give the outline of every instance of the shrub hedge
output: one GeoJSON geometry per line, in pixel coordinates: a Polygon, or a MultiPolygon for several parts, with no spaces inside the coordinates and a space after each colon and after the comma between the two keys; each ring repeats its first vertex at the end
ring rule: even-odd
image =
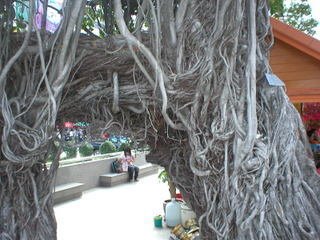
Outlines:
{"type": "Polygon", "coordinates": [[[122,143],[118,149],[118,151],[124,151],[125,148],[131,148],[131,147],[130,143],[122,143]]]}
{"type": "Polygon", "coordinates": [[[116,150],[116,148],[114,144],[110,141],[106,141],[100,146],[100,150],[99,148],[101,154],[105,154],[115,152],[116,150]]]}
{"type": "Polygon", "coordinates": [[[77,148],[74,146],[65,146],[64,145],[63,150],[66,154],[66,159],[71,158],[75,158],[77,154],[77,148]]]}
{"type": "Polygon", "coordinates": [[[81,157],[85,157],[90,156],[93,154],[94,150],[93,145],[87,142],[83,144],[79,147],[79,153],[81,157]]]}

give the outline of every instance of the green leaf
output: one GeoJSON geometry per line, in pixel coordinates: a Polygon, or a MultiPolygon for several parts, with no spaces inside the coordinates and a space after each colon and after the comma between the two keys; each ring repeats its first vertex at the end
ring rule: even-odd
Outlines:
{"type": "Polygon", "coordinates": [[[294,1],[288,6],[290,7],[285,7],[283,0],[270,0],[270,7],[271,15],[276,18],[294,27],[299,30],[304,32],[310,35],[316,34],[314,28],[318,25],[318,21],[316,19],[312,18],[311,14],[312,10],[307,0],[294,1]]]}

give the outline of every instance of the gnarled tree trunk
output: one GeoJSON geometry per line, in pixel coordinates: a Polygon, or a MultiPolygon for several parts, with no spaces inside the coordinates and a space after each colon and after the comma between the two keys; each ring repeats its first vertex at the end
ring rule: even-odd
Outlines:
{"type": "Polygon", "coordinates": [[[150,26],[153,38],[149,48],[142,44],[127,28],[123,19],[120,0],[114,2],[118,26],[129,47],[137,48],[147,63],[139,68],[147,69],[157,81],[154,88],[161,98],[161,112],[166,125],[162,132],[158,130],[157,144],[150,158],[169,169],[175,183],[193,207],[198,216],[203,239],[314,239],[320,236],[319,178],[316,174],[304,128],[299,115],[288,99],[282,87],[270,86],[267,82],[265,74],[272,72],[268,63],[268,54],[272,43],[267,0],[227,1],[223,0],[207,1],[182,1],[175,7],[170,0],[153,5],[149,1],[149,11],[154,13],[150,26]],[[157,158],[162,153],[165,157],[157,158]],[[175,14],[171,15],[170,8],[175,14]]]}
{"type": "Polygon", "coordinates": [[[85,1],[65,1],[62,24],[54,34],[48,35],[43,31],[37,29],[34,19],[35,13],[35,1],[29,1],[29,24],[24,36],[23,43],[19,42],[18,35],[11,35],[11,30],[13,18],[13,1],[7,1],[1,12],[2,16],[10,16],[6,19],[2,17],[1,36],[2,43],[0,47],[1,59],[0,86],[1,110],[0,118],[1,128],[0,183],[0,240],[10,239],[14,240],[23,239],[56,239],[56,223],[54,215],[52,194],[54,186],[54,179],[58,164],[58,157],[53,162],[48,171],[46,163],[53,140],[53,132],[62,95],[62,91],[65,84],[69,79],[69,75],[75,61],[75,53],[80,31],[85,1]]]}

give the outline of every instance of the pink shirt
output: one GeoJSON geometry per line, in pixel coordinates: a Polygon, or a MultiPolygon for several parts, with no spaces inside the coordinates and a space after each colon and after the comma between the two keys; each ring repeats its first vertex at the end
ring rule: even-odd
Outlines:
{"type": "Polygon", "coordinates": [[[129,171],[128,170],[128,166],[130,165],[133,165],[134,158],[131,156],[123,156],[121,159],[122,166],[122,170],[125,172],[129,171]]]}

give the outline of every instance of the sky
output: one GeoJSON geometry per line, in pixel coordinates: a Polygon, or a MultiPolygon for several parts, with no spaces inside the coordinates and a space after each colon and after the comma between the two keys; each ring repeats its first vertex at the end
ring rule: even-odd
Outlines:
{"type": "Polygon", "coordinates": [[[320,0],[308,0],[309,3],[312,9],[312,14],[313,18],[315,18],[318,22],[318,27],[316,29],[317,33],[313,36],[316,38],[320,40],[320,0]]]}

